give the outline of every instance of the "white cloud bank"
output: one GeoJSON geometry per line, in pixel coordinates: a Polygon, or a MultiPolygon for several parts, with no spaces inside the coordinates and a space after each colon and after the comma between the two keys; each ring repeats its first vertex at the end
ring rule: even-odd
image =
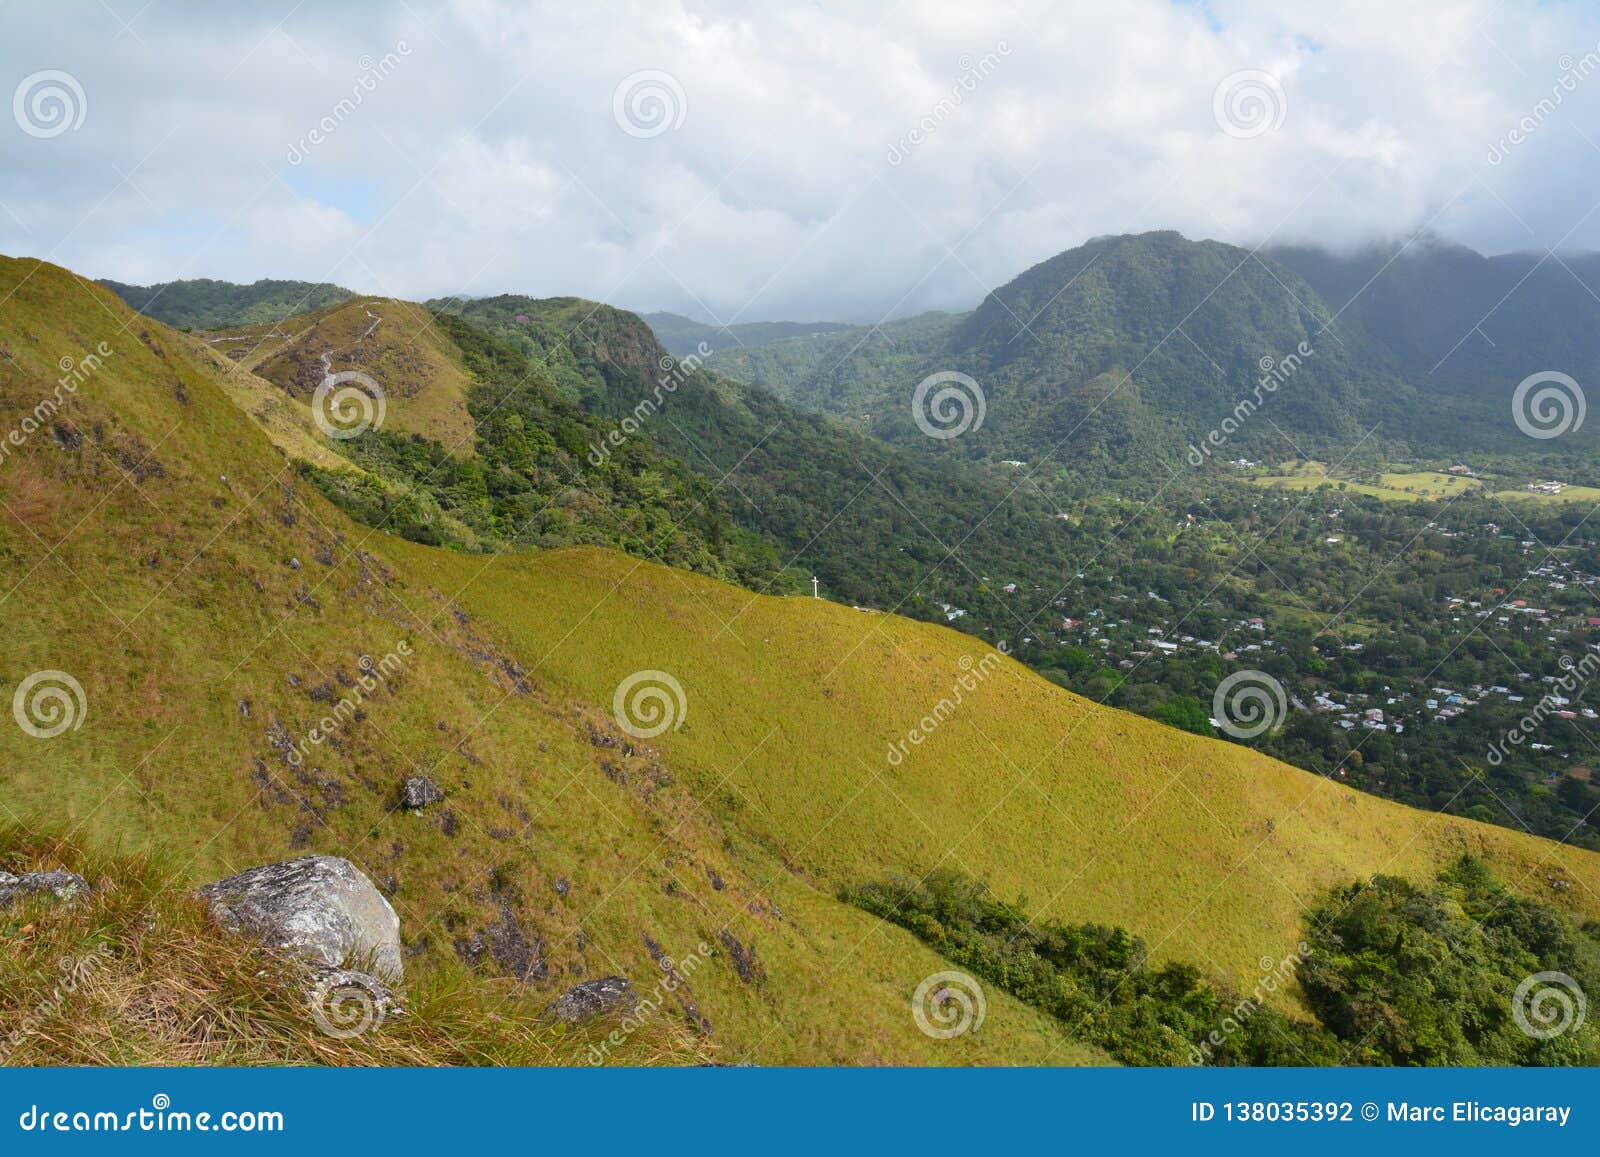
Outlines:
{"type": "Polygon", "coordinates": [[[448,292],[570,294],[720,318],[871,319],[928,308],[965,308],[1024,268],[1097,234],[1165,228],[1232,241],[1352,244],[1423,228],[1488,251],[1600,248],[1600,13],[1581,4],[1211,3],[592,4],[398,3],[389,6],[152,4],[0,6],[0,97],[19,95],[0,123],[0,252],[46,257],[86,273],[139,282],[185,277],[331,279],[361,290],[419,298],[448,292]],[[82,125],[64,128],[23,82],[54,69],[82,87],[82,125]],[[1218,84],[1245,72],[1230,103],[1218,84]]]}

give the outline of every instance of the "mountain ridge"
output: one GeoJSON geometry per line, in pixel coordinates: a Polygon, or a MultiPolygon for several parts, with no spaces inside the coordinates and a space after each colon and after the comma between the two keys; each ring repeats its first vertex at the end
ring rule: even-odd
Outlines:
{"type": "Polygon", "coordinates": [[[720,348],[735,347],[751,348],[799,337],[822,336],[848,327],[840,323],[820,322],[803,323],[786,321],[709,324],[666,311],[639,314],[669,352],[678,358],[696,354],[703,357],[720,348]]]}
{"type": "MultiPolygon", "coordinates": [[[[1255,391],[1263,368],[1308,347],[1292,383],[1278,383],[1268,416],[1284,435],[1336,457],[1376,430],[1374,446],[1392,459],[1419,453],[1462,453],[1502,444],[1530,453],[1540,448],[1508,437],[1512,388],[1527,375],[1551,368],[1591,382],[1600,372],[1600,257],[1512,254],[1491,258],[1435,239],[1336,253],[1301,246],[1251,250],[1217,241],[1191,241],[1170,230],[1101,237],[1037,263],[990,292],[971,313],[913,318],[760,348],[717,351],[710,363],[720,372],[762,385],[796,404],[833,414],[893,441],[916,446],[919,432],[908,407],[914,386],[929,373],[957,370],[977,379],[985,390],[989,421],[960,442],[961,453],[1029,459],[1059,445],[1063,460],[1138,456],[1144,469],[1172,463],[1255,391]],[[1112,392],[1124,401],[1122,414],[1103,410],[1112,392]],[[1096,378],[1115,385],[1091,390],[1096,378]]],[[[1244,457],[1303,457],[1261,420],[1243,424],[1228,441],[1244,457]]]]}
{"type": "Polygon", "coordinates": [[[182,329],[211,329],[279,321],[298,314],[313,312],[357,296],[354,292],[331,283],[265,279],[246,285],[204,278],[137,286],[106,279],[99,281],[137,311],[182,329]]]}

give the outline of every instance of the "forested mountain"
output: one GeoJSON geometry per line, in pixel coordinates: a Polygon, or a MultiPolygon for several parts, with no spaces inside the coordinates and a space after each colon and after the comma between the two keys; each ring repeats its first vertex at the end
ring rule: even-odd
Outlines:
{"type": "Polygon", "coordinates": [[[814,574],[829,597],[925,618],[946,618],[948,606],[993,607],[1003,572],[1055,577],[1067,569],[1070,531],[1040,494],[1012,494],[1016,484],[1004,468],[937,462],[847,429],[824,417],[791,406],[768,392],[724,379],[668,355],[638,316],[581,299],[484,298],[459,307],[460,317],[494,338],[519,350],[587,411],[609,422],[620,440],[600,439],[589,458],[602,463],[644,438],[706,477],[739,526],[773,544],[778,570],[758,585],[808,591],[814,574]]]}
{"type": "MultiPolygon", "coordinates": [[[[1485,401],[1494,415],[1505,414],[1509,392],[1529,374],[1555,369],[1591,386],[1600,379],[1600,254],[1571,255],[1518,253],[1489,257],[1427,235],[1411,242],[1369,247],[1345,255],[1301,247],[1270,250],[1271,259],[1295,272],[1340,313],[1341,320],[1382,347],[1402,374],[1428,398],[1464,394],[1485,401]]],[[[1479,437],[1484,431],[1457,431],[1456,436],[1479,437]]]]}
{"type": "Polygon", "coordinates": [[[977,381],[985,404],[984,422],[955,441],[962,454],[1029,459],[1048,453],[1065,465],[1124,480],[1181,461],[1214,430],[1225,438],[1211,449],[1233,459],[1337,455],[1359,443],[1384,458],[1484,450],[1539,452],[1538,440],[1512,437],[1511,396],[1524,377],[1548,369],[1593,382],[1600,368],[1600,258],[1489,257],[1432,242],[1339,256],[1308,249],[1252,250],[1163,232],[1096,239],[1037,265],[991,293],[968,315],[930,315],[760,348],[718,351],[711,364],[724,373],[764,386],[799,405],[839,415],[892,440],[934,449],[916,422],[911,399],[928,374],[956,370],[977,381]]]}
{"type": "Polygon", "coordinates": [[[211,329],[276,321],[295,315],[312,312],[354,297],[352,291],[327,283],[263,279],[247,285],[208,279],[181,280],[144,286],[129,285],[102,278],[101,283],[121,297],[133,309],[180,329],[211,329]]]}

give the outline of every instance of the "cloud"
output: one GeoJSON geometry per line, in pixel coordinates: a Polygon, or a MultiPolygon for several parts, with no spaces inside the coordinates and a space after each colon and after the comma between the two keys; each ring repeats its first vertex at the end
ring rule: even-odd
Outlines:
{"type": "Polygon", "coordinates": [[[1243,243],[1313,241],[1342,246],[1429,229],[1485,250],[1600,247],[1590,191],[1600,183],[1600,18],[1580,7],[1486,0],[1445,8],[1384,4],[1256,3],[1083,5],[926,3],[887,10],[851,6],[624,3],[580,6],[465,1],[447,6],[309,6],[242,13],[227,5],[9,9],[0,58],[0,97],[46,69],[68,72],[88,104],[81,127],[42,137],[0,118],[0,252],[33,254],[116,279],[299,277],[417,298],[452,292],[570,294],[718,317],[870,320],[927,308],[965,308],[1024,268],[1097,234],[1166,228],[1243,243]],[[1221,125],[1218,89],[1233,77],[1239,114],[1264,113],[1263,123],[1221,125]],[[661,120],[617,95],[628,78],[648,89],[661,120]]]}

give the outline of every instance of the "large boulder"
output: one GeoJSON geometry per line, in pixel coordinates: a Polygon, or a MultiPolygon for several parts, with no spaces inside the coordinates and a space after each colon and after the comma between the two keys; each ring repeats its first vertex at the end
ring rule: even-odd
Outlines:
{"type": "Polygon", "coordinates": [[[543,1019],[558,1021],[565,1024],[576,1024],[589,1018],[619,1008],[631,1009],[637,1002],[629,981],[622,976],[609,976],[581,983],[559,996],[544,1010],[543,1019]]]}
{"type": "Polygon", "coordinates": [[[368,877],[346,859],[330,856],[311,856],[250,869],[200,889],[201,895],[210,903],[213,916],[224,928],[257,936],[270,947],[305,958],[314,966],[332,969],[351,967],[371,971],[388,983],[398,983],[403,977],[398,916],[368,877]]]}
{"type": "Polygon", "coordinates": [[[26,873],[20,876],[0,871],[0,907],[4,907],[19,899],[48,893],[60,900],[69,900],[89,891],[87,882],[77,874],[60,870],[26,873]]]}

